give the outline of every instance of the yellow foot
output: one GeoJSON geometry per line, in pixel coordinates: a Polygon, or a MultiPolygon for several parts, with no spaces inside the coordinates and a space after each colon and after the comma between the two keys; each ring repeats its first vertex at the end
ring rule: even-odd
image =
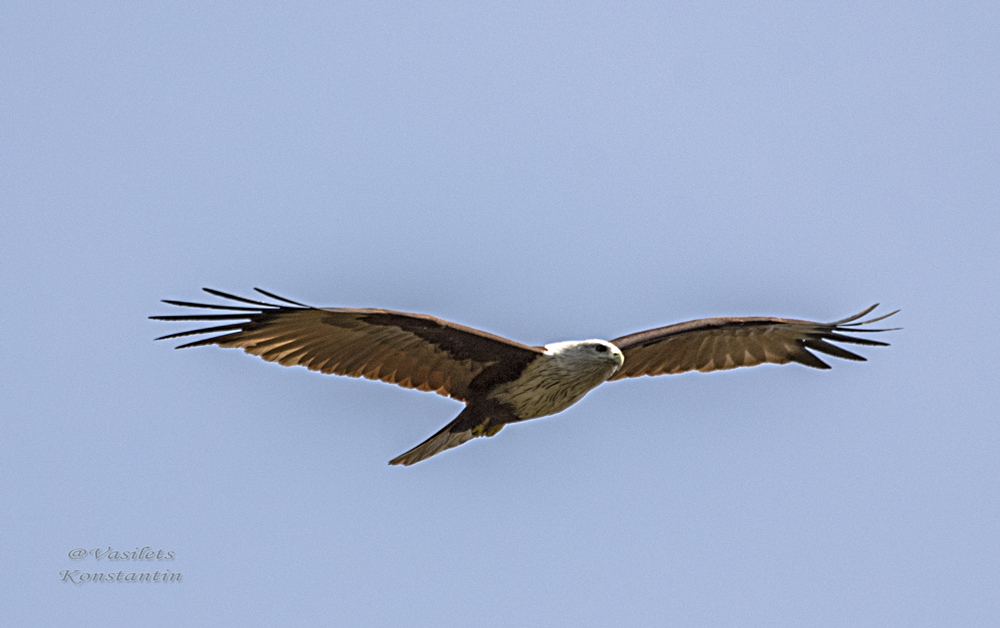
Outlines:
{"type": "Polygon", "coordinates": [[[503,429],[504,424],[489,426],[489,418],[486,421],[472,429],[472,435],[476,437],[482,436],[486,436],[488,437],[493,436],[503,429]]]}

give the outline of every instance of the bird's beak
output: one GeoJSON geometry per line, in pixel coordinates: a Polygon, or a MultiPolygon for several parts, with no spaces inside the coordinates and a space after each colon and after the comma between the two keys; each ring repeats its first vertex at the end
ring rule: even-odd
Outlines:
{"type": "Polygon", "coordinates": [[[622,367],[624,363],[624,355],[620,350],[616,350],[612,355],[614,361],[617,365],[616,371],[622,367]]]}

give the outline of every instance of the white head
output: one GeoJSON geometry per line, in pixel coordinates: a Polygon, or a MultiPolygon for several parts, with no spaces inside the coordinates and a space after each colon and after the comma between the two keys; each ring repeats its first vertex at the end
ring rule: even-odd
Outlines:
{"type": "Polygon", "coordinates": [[[598,339],[579,341],[568,341],[552,343],[545,345],[546,354],[555,358],[560,362],[564,362],[574,370],[590,370],[589,366],[596,370],[607,370],[606,378],[614,374],[624,363],[624,357],[621,351],[612,343],[598,339]]]}

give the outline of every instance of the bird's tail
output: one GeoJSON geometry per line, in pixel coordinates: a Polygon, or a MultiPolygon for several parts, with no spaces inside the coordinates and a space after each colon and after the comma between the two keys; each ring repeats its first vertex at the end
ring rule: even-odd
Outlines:
{"type": "Polygon", "coordinates": [[[467,406],[455,419],[429,438],[417,446],[390,461],[390,465],[404,465],[408,466],[431,457],[443,451],[460,445],[478,436],[491,436],[502,430],[502,424],[495,426],[489,426],[489,417],[483,418],[475,417],[467,406]]]}

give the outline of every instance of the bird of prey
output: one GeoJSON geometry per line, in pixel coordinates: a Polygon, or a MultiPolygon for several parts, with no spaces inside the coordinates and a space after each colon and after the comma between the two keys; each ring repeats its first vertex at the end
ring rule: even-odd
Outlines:
{"type": "Polygon", "coordinates": [[[507,424],[557,414],[580,400],[587,392],[606,381],[693,371],[707,372],[768,363],[781,364],[793,362],[820,369],[831,368],[810,351],[861,362],[866,359],[829,342],[881,347],[889,344],[848,334],[892,330],[861,328],[899,311],[861,321],[878,303],[850,317],[828,323],[769,317],[725,317],[700,319],[634,333],[608,341],[595,339],[531,346],[427,315],[380,309],[315,308],[255,288],[272,302],[250,299],[207,288],[203,291],[231,302],[223,305],[164,300],[169,305],[220,311],[149,317],[156,320],[206,322],[210,326],[162,336],[159,340],[202,334],[216,334],[175,348],[209,345],[238,349],[285,366],[302,366],[321,373],[361,377],[437,393],[467,403],[461,414],[434,435],[388,463],[411,465],[480,436],[493,436],[507,424]]]}

